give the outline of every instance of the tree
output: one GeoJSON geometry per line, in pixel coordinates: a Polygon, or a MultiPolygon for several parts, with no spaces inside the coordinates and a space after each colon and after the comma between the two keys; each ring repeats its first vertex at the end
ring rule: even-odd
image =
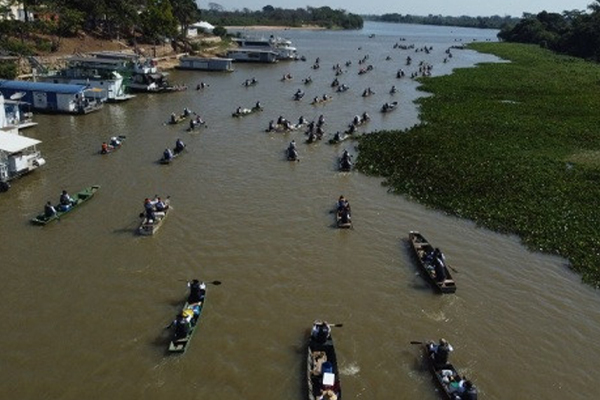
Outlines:
{"type": "Polygon", "coordinates": [[[194,0],[171,0],[172,10],[173,15],[177,20],[181,27],[181,33],[184,35],[190,25],[196,22],[200,19],[200,11],[197,6],[194,0]]]}

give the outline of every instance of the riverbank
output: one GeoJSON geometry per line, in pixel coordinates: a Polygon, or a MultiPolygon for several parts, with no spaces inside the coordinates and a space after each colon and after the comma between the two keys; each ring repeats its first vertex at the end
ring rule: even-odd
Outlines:
{"type": "Polygon", "coordinates": [[[258,31],[283,30],[327,30],[327,28],[315,25],[303,25],[299,27],[281,26],[256,25],[255,25],[248,26],[227,26],[224,28],[228,31],[232,30],[239,31],[245,30],[258,31]]]}
{"type": "Polygon", "coordinates": [[[360,155],[357,166],[363,173],[385,177],[390,190],[410,197],[422,203],[462,218],[472,219],[480,225],[500,232],[517,234],[530,249],[564,256],[569,259],[571,268],[581,274],[585,282],[600,287],[600,237],[597,226],[600,216],[597,203],[600,174],[600,136],[596,133],[600,122],[598,111],[600,96],[595,83],[600,80],[600,65],[577,59],[553,54],[536,46],[502,43],[477,43],[469,46],[478,51],[494,54],[512,63],[485,64],[473,69],[456,70],[452,75],[423,79],[422,89],[435,95],[420,100],[422,124],[407,131],[387,131],[363,136],[360,141],[360,155]]]}

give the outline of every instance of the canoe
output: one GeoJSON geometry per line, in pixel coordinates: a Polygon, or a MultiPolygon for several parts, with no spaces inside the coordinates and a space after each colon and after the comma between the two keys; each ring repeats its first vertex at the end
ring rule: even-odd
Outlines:
{"type": "Polygon", "coordinates": [[[32,223],[39,225],[45,225],[55,220],[58,220],[62,217],[76,209],[93,197],[93,196],[100,187],[99,185],[94,185],[84,189],[79,192],[75,193],[72,197],[74,204],[67,209],[62,211],[58,205],[54,207],[57,210],[56,214],[49,217],[42,213],[36,217],[31,220],[32,223]]]}
{"type": "Polygon", "coordinates": [[[448,400],[453,400],[456,398],[455,387],[460,379],[460,375],[456,369],[451,363],[447,363],[443,366],[435,364],[433,356],[430,354],[427,343],[423,343],[422,347],[424,354],[425,361],[427,364],[428,368],[432,374],[443,399],[448,400]]]}
{"type": "Polygon", "coordinates": [[[168,165],[168,164],[172,163],[173,160],[183,153],[183,150],[178,152],[175,151],[175,148],[172,150],[173,154],[172,158],[167,160],[167,159],[164,158],[164,154],[159,161],[160,164],[168,165]]]}
{"type": "Polygon", "coordinates": [[[339,169],[339,170],[343,172],[347,172],[351,171],[352,167],[352,163],[350,160],[344,161],[344,160],[341,156],[338,161],[339,169]]]}
{"type": "Polygon", "coordinates": [[[190,321],[190,330],[185,338],[175,340],[174,336],[170,341],[168,351],[172,353],[184,353],[187,349],[187,348],[199,322],[202,311],[205,301],[205,296],[199,304],[194,314],[192,309],[187,301],[182,308],[182,312],[185,312],[187,310],[192,310],[193,315],[190,321]]]}
{"type": "Polygon", "coordinates": [[[328,141],[329,144],[338,144],[346,140],[351,138],[351,136],[346,134],[342,134],[337,137],[337,140],[335,136],[328,141]]]}
{"type": "Polygon", "coordinates": [[[417,231],[411,231],[409,234],[409,239],[417,259],[417,263],[426,279],[432,284],[432,286],[442,293],[452,293],[456,292],[456,286],[447,264],[444,267],[446,278],[443,282],[439,282],[436,280],[434,267],[426,259],[428,254],[432,253],[434,251],[434,247],[417,231]]]}
{"type": "Polygon", "coordinates": [[[351,215],[351,210],[349,206],[348,207],[349,215],[349,219],[347,222],[343,222],[342,219],[340,212],[339,213],[337,202],[333,210],[334,215],[335,213],[335,218],[336,226],[340,229],[348,229],[353,228],[352,220],[351,215]]]}
{"type": "Polygon", "coordinates": [[[160,228],[164,222],[167,216],[171,211],[170,202],[169,198],[164,202],[170,207],[163,211],[155,211],[155,220],[149,220],[143,212],[142,216],[142,220],[137,230],[140,235],[146,236],[150,236],[155,234],[160,228]]]}
{"type": "Polygon", "coordinates": [[[263,110],[263,108],[261,107],[254,107],[250,109],[247,108],[241,109],[241,112],[237,112],[232,113],[232,117],[236,118],[241,117],[242,117],[258,112],[263,110]]]}
{"type": "Polygon", "coordinates": [[[381,111],[382,112],[384,113],[392,111],[396,109],[398,105],[398,103],[399,102],[395,101],[391,103],[386,103],[388,106],[386,109],[385,104],[382,106],[381,111]]]}
{"type": "MultiPolygon", "coordinates": [[[[116,151],[122,147],[122,145],[126,138],[126,136],[122,135],[120,135],[116,137],[119,141],[121,143],[117,146],[110,146],[110,144],[109,144],[108,148],[106,152],[104,152],[101,150],[98,152],[102,155],[107,155],[112,153],[116,151]]],[[[105,143],[110,143],[110,140],[109,138],[109,140],[105,143]]]]}
{"type": "Polygon", "coordinates": [[[324,391],[331,390],[335,395],[330,397],[324,396],[323,399],[342,400],[338,366],[333,340],[331,336],[323,343],[319,343],[310,335],[307,348],[307,372],[308,394],[308,400],[314,400],[321,399],[321,395],[324,391]]]}

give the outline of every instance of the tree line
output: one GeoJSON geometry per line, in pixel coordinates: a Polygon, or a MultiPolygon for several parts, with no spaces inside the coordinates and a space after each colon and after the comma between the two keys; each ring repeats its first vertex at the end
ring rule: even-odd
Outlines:
{"type": "Polygon", "coordinates": [[[214,25],[227,26],[239,26],[262,25],[299,27],[305,25],[314,25],[330,29],[334,28],[349,29],[359,29],[363,27],[363,18],[357,14],[348,13],[344,10],[334,10],[327,6],[315,8],[311,7],[292,9],[286,9],[278,8],[268,5],[257,11],[253,11],[246,8],[241,10],[229,11],[224,10],[221,6],[215,3],[209,3],[209,8],[203,12],[203,19],[214,25]]]}
{"type": "Polygon", "coordinates": [[[521,19],[516,17],[506,16],[502,17],[497,15],[489,17],[479,17],[461,16],[457,17],[449,16],[435,15],[431,14],[427,16],[404,15],[395,13],[378,16],[373,15],[365,16],[365,19],[374,21],[396,23],[422,24],[429,25],[451,26],[475,28],[496,29],[500,29],[508,24],[515,24],[521,19]]]}
{"type": "Polygon", "coordinates": [[[582,10],[565,11],[561,14],[543,11],[537,14],[525,14],[520,22],[513,25],[504,27],[497,36],[503,41],[536,44],[557,52],[600,62],[600,0],[596,1],[588,6],[588,10],[582,10]]]}

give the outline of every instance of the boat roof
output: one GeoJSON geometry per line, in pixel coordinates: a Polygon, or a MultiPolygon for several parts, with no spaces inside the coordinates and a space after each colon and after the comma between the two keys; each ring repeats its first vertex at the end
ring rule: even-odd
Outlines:
{"type": "Polygon", "coordinates": [[[4,133],[0,133],[0,151],[11,153],[15,153],[36,145],[42,142],[41,141],[34,139],[22,136],[16,134],[4,133]]]}
{"type": "Polygon", "coordinates": [[[111,58],[95,56],[96,57],[80,57],[75,56],[67,59],[70,63],[93,64],[103,64],[113,66],[119,66],[123,65],[123,63],[127,61],[127,59],[121,58],[111,58]]]}
{"type": "Polygon", "coordinates": [[[108,59],[127,60],[134,60],[140,58],[137,54],[131,53],[127,53],[115,51],[99,51],[95,52],[88,53],[95,57],[100,58],[108,59]]]}
{"type": "Polygon", "coordinates": [[[59,84],[47,82],[33,82],[13,80],[0,80],[0,89],[16,90],[56,92],[57,93],[76,94],[85,90],[87,86],[74,84],[59,84]]]}

